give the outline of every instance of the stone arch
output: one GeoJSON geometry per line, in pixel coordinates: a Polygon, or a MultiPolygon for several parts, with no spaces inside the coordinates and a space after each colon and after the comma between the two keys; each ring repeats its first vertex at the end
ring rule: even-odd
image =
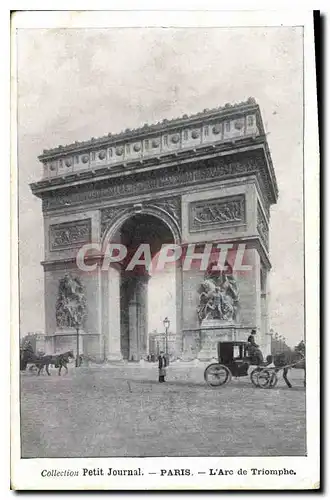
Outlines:
{"type": "MultiPolygon", "coordinates": [[[[131,361],[139,360],[144,351],[144,346],[141,350],[142,341],[148,337],[145,333],[145,326],[147,322],[147,286],[150,276],[125,277],[129,279],[133,278],[128,288],[129,294],[125,292],[125,278],[122,282],[123,269],[116,265],[110,266],[108,275],[103,274],[103,303],[108,312],[103,315],[106,319],[103,328],[106,338],[106,358],[110,360],[127,359],[131,361]],[[119,301],[123,301],[123,307],[120,307],[119,301]]],[[[117,235],[129,220],[136,216],[146,216],[153,217],[161,222],[171,235],[174,244],[180,246],[182,241],[180,223],[180,212],[176,211],[166,210],[166,206],[157,206],[158,200],[154,202],[133,204],[129,206],[108,208],[107,217],[103,219],[103,233],[101,237],[101,246],[105,247],[108,242],[115,241],[117,235]]],[[[175,303],[176,331],[175,338],[171,340],[175,345],[175,352],[181,352],[182,348],[181,344],[182,316],[182,271],[181,260],[175,266],[175,281],[176,299],[175,303]]]]}
{"type": "Polygon", "coordinates": [[[124,208],[116,213],[109,223],[101,238],[101,245],[102,245],[113,237],[123,224],[126,221],[131,217],[138,214],[141,215],[151,215],[161,220],[170,230],[173,236],[174,243],[180,246],[182,239],[180,225],[176,219],[164,209],[156,206],[151,203],[147,205],[139,204],[124,208]]]}

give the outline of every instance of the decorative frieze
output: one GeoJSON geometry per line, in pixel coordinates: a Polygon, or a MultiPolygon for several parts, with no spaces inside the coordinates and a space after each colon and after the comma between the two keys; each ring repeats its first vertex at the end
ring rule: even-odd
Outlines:
{"type": "Polygon", "coordinates": [[[57,191],[55,195],[50,195],[43,197],[43,210],[46,211],[76,205],[82,203],[86,204],[94,201],[119,198],[124,196],[137,195],[160,189],[192,185],[196,183],[205,182],[222,179],[243,174],[253,174],[260,176],[264,179],[265,188],[267,188],[267,180],[263,173],[263,161],[261,157],[253,155],[250,156],[246,154],[240,158],[240,161],[229,161],[228,157],[213,159],[202,162],[195,162],[192,164],[172,167],[165,170],[143,172],[125,177],[119,177],[111,179],[107,182],[103,181],[99,188],[95,183],[92,189],[90,186],[85,187],[81,186],[80,190],[65,191],[61,192],[57,191]]]}
{"type": "Polygon", "coordinates": [[[257,229],[261,238],[267,249],[268,251],[269,247],[269,227],[265,217],[259,204],[258,203],[257,212],[257,229]]]}
{"type": "Polygon", "coordinates": [[[216,228],[220,227],[241,225],[246,223],[245,197],[243,194],[238,196],[224,197],[216,199],[199,201],[193,202],[189,204],[189,231],[202,231],[208,229],[216,228]]]}
{"type": "Polygon", "coordinates": [[[180,135],[178,134],[174,134],[171,138],[172,143],[175,144],[179,143],[180,139],[180,135]]]}
{"type": "Polygon", "coordinates": [[[84,220],[72,221],[55,225],[51,225],[49,229],[49,237],[50,249],[51,251],[71,248],[85,244],[91,242],[91,219],[82,219],[84,220]]]}

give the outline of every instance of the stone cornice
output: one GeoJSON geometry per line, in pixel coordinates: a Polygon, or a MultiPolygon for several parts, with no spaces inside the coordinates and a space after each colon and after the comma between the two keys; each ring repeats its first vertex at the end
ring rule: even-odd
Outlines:
{"type": "Polygon", "coordinates": [[[137,171],[149,171],[195,161],[202,158],[234,154],[239,150],[251,150],[257,147],[263,148],[266,168],[269,188],[269,203],[276,203],[278,190],[270,153],[259,107],[253,99],[234,105],[227,104],[223,107],[184,117],[133,130],[127,130],[122,133],[60,147],[44,152],[39,158],[43,164],[43,179],[31,184],[32,193],[42,197],[43,193],[54,189],[92,182],[130,174],[137,171]]]}
{"type": "Polygon", "coordinates": [[[250,97],[247,101],[232,104],[227,103],[223,106],[209,110],[205,109],[201,112],[189,116],[184,114],[182,117],[169,120],[165,119],[161,122],[150,125],[146,123],[144,126],[136,129],[128,129],[117,134],[111,134],[98,138],[92,138],[86,141],[72,143],[64,146],[60,145],[58,147],[44,151],[38,158],[43,162],[47,160],[62,156],[68,153],[73,154],[78,152],[87,151],[94,148],[105,147],[127,140],[136,140],[141,137],[146,137],[156,132],[171,131],[184,126],[192,126],[196,123],[218,117],[225,118],[229,116],[233,118],[243,113],[245,114],[250,111],[259,112],[259,107],[254,98],[250,97]]]}
{"type": "Polygon", "coordinates": [[[176,167],[179,170],[190,165],[192,169],[199,165],[201,161],[216,160],[229,162],[228,158],[245,154],[249,157],[255,153],[263,157],[263,166],[260,165],[259,169],[260,173],[264,179],[264,183],[267,187],[267,191],[265,194],[271,204],[276,202],[278,194],[277,185],[273,184],[271,175],[268,168],[269,166],[262,137],[256,137],[253,142],[243,139],[226,147],[222,144],[195,149],[193,158],[191,152],[173,153],[170,155],[164,155],[158,158],[156,164],[154,159],[145,160],[144,162],[140,161],[135,165],[129,165],[130,168],[124,164],[109,168],[102,168],[69,174],[64,177],[55,177],[51,179],[46,179],[30,185],[33,194],[42,198],[54,194],[58,191],[59,196],[66,191],[90,185],[100,185],[101,182],[106,184],[112,181],[117,184],[119,179],[122,184],[129,183],[130,178],[137,178],[144,174],[152,177],[164,175],[165,169],[176,167]]]}
{"type": "Polygon", "coordinates": [[[159,155],[156,157],[143,158],[126,162],[122,161],[113,166],[100,167],[93,169],[87,168],[83,170],[49,178],[44,179],[30,184],[32,192],[37,195],[39,190],[48,190],[58,186],[63,187],[71,184],[75,182],[82,184],[90,179],[107,178],[117,177],[123,174],[127,175],[134,172],[144,171],[148,169],[156,169],[171,166],[174,164],[180,164],[196,160],[200,158],[208,158],[218,155],[232,154],[239,150],[254,149],[264,144],[263,137],[255,137],[253,140],[245,138],[237,139],[225,144],[219,143],[197,146],[191,150],[174,151],[159,155]]]}
{"type": "Polygon", "coordinates": [[[231,155],[211,157],[207,159],[192,161],[179,165],[175,162],[169,167],[165,169],[127,173],[116,177],[91,180],[87,183],[68,186],[60,186],[55,190],[47,190],[43,189],[38,194],[43,200],[43,211],[46,212],[62,208],[93,204],[97,202],[111,202],[116,199],[129,198],[138,195],[153,193],[156,197],[158,193],[175,189],[176,193],[180,195],[179,188],[199,186],[212,182],[254,175],[260,180],[260,185],[271,203],[275,202],[274,196],[265,167],[264,149],[259,149],[236,153],[231,155]]]}
{"type": "Polygon", "coordinates": [[[195,161],[200,158],[208,158],[216,156],[218,154],[232,154],[238,151],[249,149],[250,150],[257,148],[264,144],[264,138],[260,136],[252,140],[247,138],[237,139],[225,144],[220,143],[198,146],[191,150],[174,151],[163,154],[156,157],[144,158],[127,162],[122,161],[113,166],[100,167],[93,169],[88,168],[84,170],[44,179],[30,184],[31,189],[34,195],[38,196],[39,192],[49,191],[58,187],[62,187],[70,186],[77,183],[82,184],[88,182],[92,179],[101,180],[120,176],[147,170],[151,168],[154,169],[169,167],[175,164],[180,164],[195,161]]]}

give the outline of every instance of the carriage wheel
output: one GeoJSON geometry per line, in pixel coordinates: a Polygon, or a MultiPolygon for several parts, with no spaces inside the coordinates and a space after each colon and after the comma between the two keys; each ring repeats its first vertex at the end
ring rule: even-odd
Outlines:
{"type": "Polygon", "coordinates": [[[250,379],[252,383],[255,387],[259,387],[258,378],[260,371],[261,373],[261,369],[262,368],[258,367],[251,372],[250,379]]]}
{"type": "Polygon", "coordinates": [[[206,382],[209,386],[214,388],[223,385],[227,383],[231,380],[232,375],[230,369],[225,366],[217,363],[213,363],[206,368],[204,374],[204,378],[206,382]]]}
{"type": "Polygon", "coordinates": [[[272,388],[276,386],[278,380],[277,377],[276,373],[274,371],[266,370],[266,369],[259,372],[258,377],[258,387],[265,389],[268,388],[272,388]]]}

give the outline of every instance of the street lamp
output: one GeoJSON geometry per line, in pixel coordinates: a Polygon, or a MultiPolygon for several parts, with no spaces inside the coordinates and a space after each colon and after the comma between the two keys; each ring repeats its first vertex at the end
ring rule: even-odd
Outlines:
{"type": "Polygon", "coordinates": [[[280,347],[280,352],[282,353],[284,350],[283,338],[281,334],[279,337],[280,347]]]}
{"type": "Polygon", "coordinates": [[[79,359],[79,327],[77,323],[76,325],[76,347],[77,351],[76,360],[76,368],[78,368],[80,366],[79,359]]]}
{"type": "Polygon", "coordinates": [[[163,322],[165,330],[165,348],[166,356],[168,353],[168,330],[170,325],[170,321],[167,316],[166,318],[165,316],[165,320],[164,318],[163,322]]]}
{"type": "Polygon", "coordinates": [[[283,338],[283,351],[286,351],[287,349],[286,341],[286,337],[284,335],[283,338]]]}

